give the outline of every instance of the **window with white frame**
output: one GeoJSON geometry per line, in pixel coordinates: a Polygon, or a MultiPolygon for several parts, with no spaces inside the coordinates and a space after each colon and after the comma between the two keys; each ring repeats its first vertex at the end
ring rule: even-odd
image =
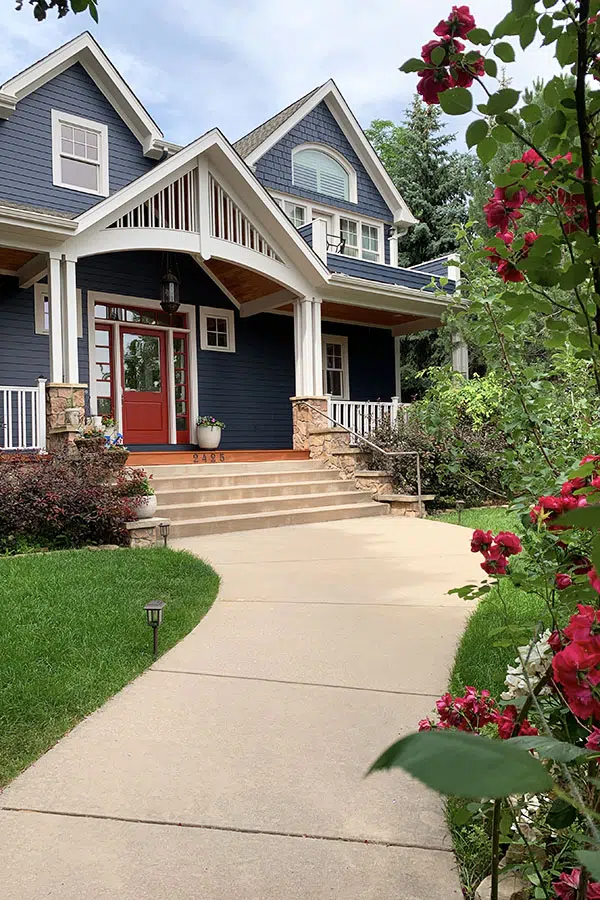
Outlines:
{"type": "Polygon", "coordinates": [[[200,307],[200,342],[202,350],[210,350],[224,352],[235,352],[235,320],[233,311],[216,308],[200,307]]]}
{"type": "Polygon", "coordinates": [[[306,214],[308,209],[304,206],[289,202],[285,202],[284,209],[287,215],[291,220],[295,227],[299,228],[306,224],[307,218],[306,214]]]}
{"type": "Polygon", "coordinates": [[[101,196],[109,196],[108,146],[108,129],[106,125],[54,110],[52,111],[53,183],[58,186],[101,196]]]}
{"type": "Polygon", "coordinates": [[[341,236],[340,252],[345,255],[353,257],[359,257],[358,230],[358,224],[356,221],[340,217],[340,238],[341,236]]]}
{"type": "Polygon", "coordinates": [[[350,200],[350,181],[349,172],[332,156],[321,150],[308,148],[299,150],[293,154],[293,184],[299,187],[339,199],[350,200]]]}
{"type": "Polygon", "coordinates": [[[323,335],[322,340],[323,374],[323,391],[336,399],[349,399],[348,350],[348,342],[346,337],[323,335]]]}
{"type": "Polygon", "coordinates": [[[361,227],[362,239],[362,258],[368,260],[376,262],[379,261],[379,228],[368,224],[362,223],[361,227]]]}
{"type": "MultiPolygon", "coordinates": [[[[41,335],[45,335],[49,334],[50,326],[49,291],[48,285],[44,284],[36,284],[34,291],[34,311],[35,333],[41,335]]],[[[77,322],[78,338],[83,337],[82,313],[82,297],[81,290],[77,289],[77,322]]]]}

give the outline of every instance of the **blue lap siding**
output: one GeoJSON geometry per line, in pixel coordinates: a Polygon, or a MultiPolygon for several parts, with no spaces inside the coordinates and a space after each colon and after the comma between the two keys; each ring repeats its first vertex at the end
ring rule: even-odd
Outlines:
{"type": "Polygon", "coordinates": [[[389,401],[395,392],[394,342],[390,330],[328,321],[324,320],[322,324],[323,335],[347,336],[348,340],[349,381],[350,399],[354,401],[389,401]]]}
{"type": "Polygon", "coordinates": [[[0,198],[77,215],[104,198],[53,185],[52,168],[52,136],[51,113],[53,109],[108,125],[109,147],[109,177],[111,194],[128,184],[154,166],[155,162],[144,157],[142,146],[81,65],[77,63],[19,102],[16,110],[8,120],[0,120],[0,198]]]}

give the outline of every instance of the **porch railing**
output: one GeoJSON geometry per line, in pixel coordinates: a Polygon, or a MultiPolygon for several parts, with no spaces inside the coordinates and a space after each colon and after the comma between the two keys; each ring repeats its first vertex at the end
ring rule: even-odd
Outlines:
{"type": "Polygon", "coordinates": [[[395,397],[388,402],[372,401],[349,401],[330,398],[328,405],[328,415],[335,423],[361,437],[365,437],[382,425],[387,420],[394,426],[401,415],[406,423],[408,416],[408,411],[410,404],[404,404],[400,402],[399,398],[395,397]]]}
{"type": "Polygon", "coordinates": [[[39,378],[36,387],[10,386],[0,386],[0,451],[44,450],[46,446],[46,379],[39,378]]]}

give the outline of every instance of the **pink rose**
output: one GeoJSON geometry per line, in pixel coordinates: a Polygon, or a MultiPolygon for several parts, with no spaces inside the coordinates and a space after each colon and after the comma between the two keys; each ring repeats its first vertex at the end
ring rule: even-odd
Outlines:
{"type": "Polygon", "coordinates": [[[570,575],[563,573],[557,573],[555,577],[555,585],[558,590],[564,590],[572,585],[573,581],[570,575]]]}

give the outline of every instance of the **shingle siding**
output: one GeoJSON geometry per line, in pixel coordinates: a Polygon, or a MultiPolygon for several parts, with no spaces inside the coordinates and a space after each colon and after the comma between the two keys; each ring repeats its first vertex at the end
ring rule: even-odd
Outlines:
{"type": "MultiPolygon", "coordinates": [[[[400,285],[417,290],[431,289],[431,274],[422,273],[414,269],[396,268],[336,254],[328,254],[328,268],[333,272],[384,283],[400,285]]],[[[445,288],[446,292],[450,293],[454,292],[454,282],[448,282],[445,288]]]]}
{"type": "Polygon", "coordinates": [[[411,268],[415,271],[423,272],[440,276],[448,277],[448,256],[438,259],[424,262],[411,268]]]}
{"type": "Polygon", "coordinates": [[[256,176],[267,188],[284,192],[320,203],[389,222],[393,219],[392,213],[326,104],[322,102],[317,106],[294,127],[273,147],[258,160],[255,167],[256,176]],[[319,143],[331,147],[340,153],[355,169],[357,176],[358,203],[351,203],[297,187],[292,182],[292,149],[303,143],[319,143]]]}
{"type": "Polygon", "coordinates": [[[104,198],[55,186],[52,177],[52,137],[51,114],[52,109],[89,119],[107,125],[109,138],[109,170],[110,192],[114,193],[153,167],[155,162],[144,157],[141,145],[80,64],[77,63],[19,102],[16,110],[8,120],[0,120],[0,198],[76,214],[81,213],[104,198]]]}

